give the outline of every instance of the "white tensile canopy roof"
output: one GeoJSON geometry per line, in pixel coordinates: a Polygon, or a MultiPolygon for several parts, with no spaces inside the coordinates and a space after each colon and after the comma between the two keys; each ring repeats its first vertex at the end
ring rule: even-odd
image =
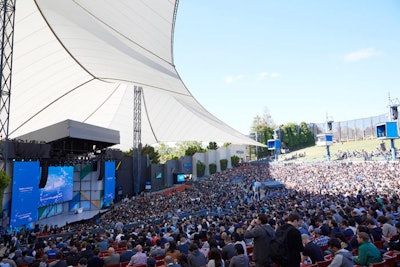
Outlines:
{"type": "Polygon", "coordinates": [[[196,101],[179,77],[173,62],[173,38],[177,1],[170,0],[19,0],[16,8],[10,118],[9,138],[14,138],[38,129],[69,119],[112,129],[119,131],[121,144],[116,147],[127,150],[133,147],[134,85],[143,87],[141,105],[141,143],[150,145],[160,142],[196,141],[205,142],[230,142],[234,144],[261,145],[230,127],[212,115],[196,101]]]}

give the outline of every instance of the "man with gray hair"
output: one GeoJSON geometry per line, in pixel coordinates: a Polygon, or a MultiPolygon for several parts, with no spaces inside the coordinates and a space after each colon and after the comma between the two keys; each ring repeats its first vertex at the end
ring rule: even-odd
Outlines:
{"type": "Polygon", "coordinates": [[[181,267],[181,265],[176,263],[175,264],[172,257],[168,255],[169,256],[165,256],[164,260],[165,266],[172,267],[181,267]]]}
{"type": "Polygon", "coordinates": [[[135,248],[136,254],[132,256],[130,261],[127,266],[132,267],[130,266],[136,265],[140,265],[147,264],[147,255],[141,250],[143,250],[141,244],[135,246],[135,248]]]}

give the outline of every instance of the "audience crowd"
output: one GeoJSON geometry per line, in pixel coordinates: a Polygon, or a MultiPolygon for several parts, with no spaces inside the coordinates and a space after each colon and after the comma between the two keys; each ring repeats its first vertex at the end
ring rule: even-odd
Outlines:
{"type": "Polygon", "coordinates": [[[372,262],[363,262],[365,251],[375,248],[381,253],[375,253],[374,262],[382,260],[382,255],[389,250],[393,251],[399,249],[398,244],[400,201],[400,165],[398,161],[366,162],[284,163],[242,165],[191,183],[191,187],[183,191],[174,191],[168,194],[160,193],[128,197],[115,204],[106,212],[84,222],[71,223],[61,227],[38,225],[33,230],[21,228],[18,232],[2,233],[0,249],[0,266],[100,266],[105,266],[125,262],[127,266],[141,265],[154,266],[162,259],[165,266],[176,264],[183,266],[246,266],[253,261],[253,249],[257,250],[254,234],[250,233],[257,217],[274,231],[287,223],[296,226],[303,245],[297,266],[316,262],[313,252],[315,247],[320,247],[324,257],[330,254],[335,257],[331,266],[367,265],[372,262]],[[265,188],[256,185],[269,180],[273,180],[283,183],[285,187],[265,188]],[[353,255],[349,261],[343,250],[353,255]],[[297,221],[293,224],[288,218],[293,218],[297,221]],[[341,265],[344,261],[349,265],[341,265]]]}

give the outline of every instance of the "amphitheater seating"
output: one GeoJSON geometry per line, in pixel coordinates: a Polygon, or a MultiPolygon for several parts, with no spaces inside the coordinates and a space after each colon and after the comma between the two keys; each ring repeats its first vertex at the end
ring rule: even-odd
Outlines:
{"type": "Polygon", "coordinates": [[[254,248],[254,246],[246,246],[247,253],[248,255],[252,253],[254,248]]]}
{"type": "Polygon", "coordinates": [[[383,261],[376,263],[372,263],[368,266],[371,267],[385,267],[385,265],[386,261],[384,259],[383,261]]]}
{"type": "Polygon", "coordinates": [[[330,260],[321,261],[317,261],[316,263],[318,267],[327,267],[332,261],[332,259],[328,259],[330,260]]]}
{"type": "Polygon", "coordinates": [[[161,255],[163,256],[155,256],[156,261],[163,260],[165,257],[165,255],[161,255]]]}
{"type": "Polygon", "coordinates": [[[374,245],[379,249],[383,249],[384,240],[377,240],[379,241],[374,241],[374,245]]]}
{"type": "Polygon", "coordinates": [[[321,249],[323,253],[323,255],[328,248],[328,245],[324,245],[326,246],[320,246],[321,249]]]}
{"type": "Polygon", "coordinates": [[[397,262],[397,257],[395,256],[384,256],[385,263],[385,267],[396,267],[397,265],[396,260],[397,262]]]}
{"type": "Polygon", "coordinates": [[[163,266],[165,264],[164,261],[165,260],[157,260],[156,262],[156,266],[163,266]]]}

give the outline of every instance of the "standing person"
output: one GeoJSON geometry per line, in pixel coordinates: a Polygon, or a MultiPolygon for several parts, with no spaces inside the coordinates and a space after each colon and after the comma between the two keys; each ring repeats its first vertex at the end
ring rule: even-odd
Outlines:
{"type": "Polygon", "coordinates": [[[359,232],[357,235],[357,240],[359,244],[358,251],[358,257],[353,258],[353,263],[357,265],[365,266],[369,266],[372,263],[377,263],[382,261],[382,258],[380,250],[373,244],[370,241],[370,237],[367,233],[363,232],[359,232]]]}
{"type": "Polygon", "coordinates": [[[260,213],[257,218],[252,221],[248,227],[244,234],[244,239],[253,238],[254,245],[253,254],[253,259],[257,267],[267,266],[271,266],[273,263],[269,253],[269,245],[271,241],[275,234],[273,229],[268,223],[268,217],[265,213],[260,213]]]}
{"type": "Polygon", "coordinates": [[[248,267],[249,265],[249,260],[248,256],[244,254],[244,250],[242,245],[240,244],[235,244],[234,246],[236,253],[237,254],[233,257],[232,258],[230,262],[229,267],[248,267]]]}
{"type": "Polygon", "coordinates": [[[294,212],[289,214],[287,218],[287,222],[282,225],[277,229],[275,238],[271,244],[271,255],[276,263],[283,267],[299,267],[301,262],[301,253],[303,250],[303,245],[301,235],[298,229],[298,222],[300,218],[299,214],[294,212]]]}
{"type": "Polygon", "coordinates": [[[353,257],[351,252],[345,249],[342,249],[340,240],[336,238],[333,238],[328,241],[328,248],[334,253],[334,257],[332,261],[328,267],[353,267],[353,257]]]}

